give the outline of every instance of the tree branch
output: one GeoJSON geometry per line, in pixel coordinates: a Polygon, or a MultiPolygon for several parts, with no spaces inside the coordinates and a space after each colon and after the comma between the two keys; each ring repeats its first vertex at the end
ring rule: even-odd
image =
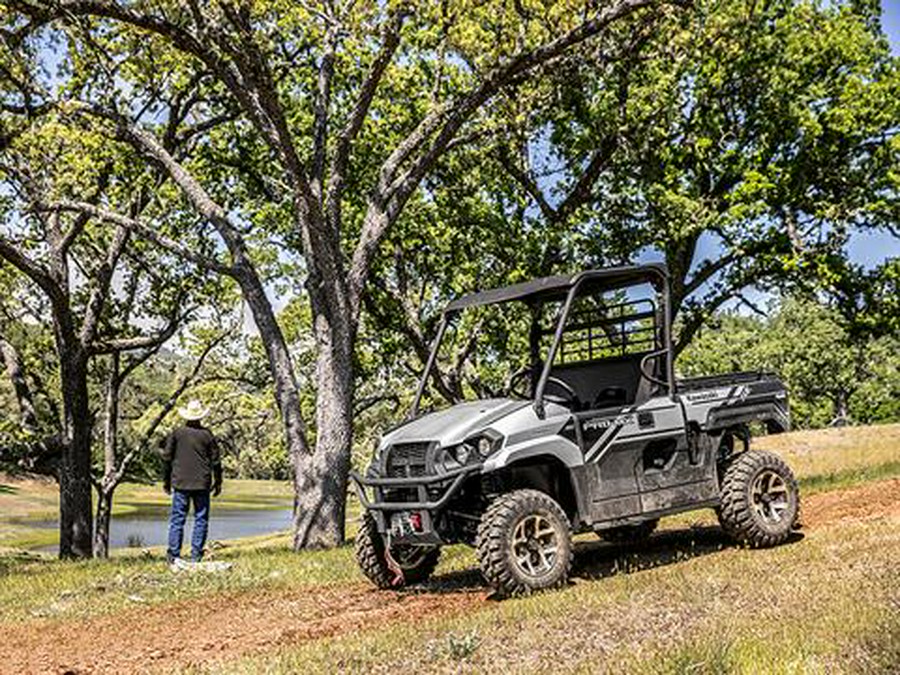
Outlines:
{"type": "Polygon", "coordinates": [[[141,12],[108,0],[59,0],[53,4],[11,0],[10,7],[38,21],[45,22],[55,19],[69,20],[73,17],[88,16],[111,19],[163,37],[176,49],[195,57],[214,72],[239,103],[270,146],[282,159],[293,184],[303,196],[308,208],[312,207],[310,187],[300,162],[283,113],[275,95],[276,90],[266,61],[253,39],[246,13],[223,3],[222,7],[236,34],[243,39],[236,48],[222,29],[206,21],[199,7],[195,4],[192,15],[201,32],[199,36],[161,16],[141,12]],[[217,42],[215,47],[203,42],[214,38],[217,42]],[[221,58],[223,53],[229,55],[232,61],[221,58]]]}
{"type": "Polygon", "coordinates": [[[74,211],[130,229],[159,247],[170,252],[179,257],[196,264],[204,269],[227,275],[233,275],[235,272],[233,268],[219,261],[200,254],[179,244],[173,240],[158,233],[150,227],[133,218],[127,217],[108,209],[85,202],[69,200],[60,200],[38,207],[47,210],[59,210],[74,211]]]}
{"type": "Polygon", "coordinates": [[[508,148],[503,147],[498,150],[497,155],[500,161],[503,166],[513,179],[517,181],[524,190],[534,199],[546,221],[551,222],[555,222],[557,218],[557,211],[550,205],[543,192],[529,173],[524,169],[518,165],[510,155],[508,148]]]}
{"type": "MultiPolygon", "coordinates": [[[[386,188],[380,179],[374,196],[370,201],[366,219],[351,261],[349,272],[350,305],[358,311],[359,301],[374,255],[388,227],[397,217],[408,199],[463,125],[484,103],[517,78],[557,57],[570,48],[600,33],[612,23],[644,7],[655,4],[656,0],[621,0],[615,4],[601,10],[597,15],[557,38],[534,49],[517,54],[505,64],[497,67],[467,94],[450,106],[445,113],[428,115],[402,145],[414,138],[427,139],[433,127],[437,134],[430,145],[403,175],[394,178],[386,188]],[[428,133],[424,133],[423,127],[428,127],[428,133]]],[[[387,165],[393,161],[393,153],[381,170],[382,179],[386,171],[393,173],[395,168],[387,165]]]]}
{"type": "Polygon", "coordinates": [[[328,30],[326,38],[326,46],[319,69],[317,84],[317,94],[314,101],[314,117],[312,134],[313,146],[313,155],[311,169],[311,189],[321,206],[323,194],[322,187],[324,179],[324,172],[327,147],[328,117],[331,98],[331,85],[334,73],[334,68],[336,56],[336,43],[338,39],[333,26],[328,30]]]}
{"type": "Polygon", "coordinates": [[[50,271],[42,264],[30,258],[23,253],[19,245],[3,235],[0,235],[0,256],[34,282],[48,297],[55,306],[63,305],[68,306],[64,291],[57,283],[50,271]]]}
{"type": "Polygon", "coordinates": [[[146,155],[163,167],[176,184],[183,190],[200,214],[212,223],[225,229],[234,229],[233,225],[229,222],[224,208],[214,201],[193,175],[182,166],[157,140],[152,134],[135,124],[125,116],[113,110],[89,105],[81,105],[81,111],[86,114],[109,120],[115,124],[118,134],[122,139],[130,142],[137,150],[146,155]]]}
{"type": "Polygon", "coordinates": [[[557,222],[565,222],[574,211],[590,200],[593,188],[600,175],[609,162],[618,145],[617,138],[612,135],[604,138],[596,149],[592,152],[589,162],[566,197],[560,204],[556,211],[557,222]]]}
{"type": "Polygon", "coordinates": [[[383,394],[364,397],[355,401],[354,400],[353,411],[354,418],[378,404],[384,402],[391,402],[395,411],[399,405],[399,397],[395,394],[383,394]]]}
{"type": "Polygon", "coordinates": [[[87,347],[92,355],[98,355],[147,349],[153,349],[159,347],[173,336],[179,327],[192,313],[193,308],[181,313],[175,318],[170,320],[162,330],[153,335],[146,335],[129,338],[125,338],[96,341],[87,347]]]}
{"type": "Polygon", "coordinates": [[[38,418],[31,390],[28,384],[24,366],[18,350],[4,337],[0,334],[0,360],[5,366],[9,380],[13,387],[20,412],[20,417],[23,428],[33,430],[38,429],[38,418]]]}
{"type": "Polygon", "coordinates": [[[737,259],[737,255],[733,252],[721,257],[714,261],[708,260],[698,269],[689,282],[684,283],[684,296],[687,297],[698,289],[713,276],[720,271],[725,268],[737,259]]]}
{"type": "MultiPolygon", "coordinates": [[[[424,366],[428,359],[430,350],[430,341],[426,338],[424,330],[415,307],[402,290],[399,291],[375,279],[374,284],[395,303],[399,306],[401,311],[390,319],[369,292],[364,297],[368,314],[377,319],[382,326],[389,326],[392,320],[399,320],[398,330],[405,336],[412,346],[420,363],[424,366]]],[[[431,373],[431,378],[438,392],[447,402],[452,404],[458,402],[460,398],[458,393],[454,388],[454,384],[448,382],[436,363],[431,373]]]]}
{"type": "Polygon", "coordinates": [[[122,253],[128,243],[130,232],[129,227],[118,225],[108,249],[106,258],[98,267],[94,274],[94,284],[86,306],[80,334],[81,343],[86,349],[93,342],[104,306],[107,298],[112,278],[122,253]]]}
{"type": "Polygon", "coordinates": [[[337,233],[340,222],[340,213],[343,188],[351,146],[363,124],[370,108],[378,86],[400,43],[400,33],[406,13],[401,10],[392,14],[386,25],[381,48],[365,77],[352,112],[337,138],[335,150],[331,160],[327,202],[327,216],[330,228],[337,233]]]}

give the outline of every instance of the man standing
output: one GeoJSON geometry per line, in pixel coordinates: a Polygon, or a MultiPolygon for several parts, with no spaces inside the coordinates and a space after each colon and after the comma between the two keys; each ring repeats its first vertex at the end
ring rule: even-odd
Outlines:
{"type": "Polygon", "coordinates": [[[186,407],[179,409],[179,415],[185,420],[185,424],[177,428],[168,436],[163,454],[164,468],[164,488],[167,494],[172,494],[172,507],[170,512],[167,559],[170,564],[180,559],[185,522],[191,502],[194,510],[194,524],[191,541],[191,559],[198,563],[202,558],[207,535],[210,503],[210,490],[214,496],[220,495],[222,483],[222,469],[219,449],[212,433],[200,424],[209,411],[197,400],[191,400],[186,407]]]}

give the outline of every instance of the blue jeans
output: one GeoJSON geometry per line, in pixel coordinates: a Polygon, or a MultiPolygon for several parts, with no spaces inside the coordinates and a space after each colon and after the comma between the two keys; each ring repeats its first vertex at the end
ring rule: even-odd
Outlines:
{"type": "Polygon", "coordinates": [[[193,503],[194,513],[194,523],[191,540],[192,560],[196,562],[201,561],[207,536],[210,504],[210,492],[206,490],[182,490],[174,489],[172,495],[172,507],[170,513],[167,557],[171,559],[180,558],[183,538],[184,527],[190,503],[193,503]]]}

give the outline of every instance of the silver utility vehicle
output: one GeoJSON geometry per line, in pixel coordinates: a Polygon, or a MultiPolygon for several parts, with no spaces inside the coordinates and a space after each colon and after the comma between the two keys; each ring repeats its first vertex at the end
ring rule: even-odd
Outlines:
{"type": "Polygon", "coordinates": [[[714,508],[725,531],[739,542],[758,548],[785,542],[799,518],[799,489],[790,469],[778,456],[749,448],[751,423],[763,425],[771,432],[785,431],[789,424],[786,390],[777,377],[760,372],[677,380],[674,373],[669,278],[665,266],[652,264],[594,270],[545,278],[465,296],[447,305],[407,421],[384,435],[365,475],[351,474],[365,513],[355,549],[364,574],[383,589],[425,580],[436,567],[442,544],[462,542],[475,546],[484,578],[501,595],[522,594],[565,584],[571,566],[573,533],[592,531],[613,542],[634,541],[650,536],[662,516],[700,508],[714,508]],[[418,410],[435,371],[442,340],[465,310],[518,302],[528,323],[526,365],[510,375],[503,396],[465,402],[421,415],[418,410]]]}

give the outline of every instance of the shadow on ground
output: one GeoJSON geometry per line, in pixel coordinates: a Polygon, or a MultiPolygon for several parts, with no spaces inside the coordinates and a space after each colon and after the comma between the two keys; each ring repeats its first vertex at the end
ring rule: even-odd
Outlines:
{"type": "MultiPolygon", "coordinates": [[[[692,558],[714,554],[727,549],[739,547],[719,526],[695,526],[690,528],[657,532],[643,542],[631,544],[612,544],[601,540],[582,542],[577,546],[572,573],[573,577],[593,580],[600,579],[622,573],[629,573],[678,563],[692,558]]],[[[804,536],[796,531],[790,536],[785,546],[800,541],[804,536]]]]}
{"type": "MultiPolygon", "coordinates": [[[[597,580],[620,574],[627,574],[682,562],[692,558],[715,554],[727,549],[736,548],[737,544],[717,526],[703,526],[676,530],[666,530],[655,533],[643,542],[631,544],[613,544],[601,540],[576,542],[571,577],[576,579],[597,580]]],[[[453,593],[486,589],[483,578],[477,568],[452,572],[434,577],[418,588],[435,593],[453,593]]],[[[784,545],[793,544],[803,539],[803,535],[795,531],[784,545]]]]}

